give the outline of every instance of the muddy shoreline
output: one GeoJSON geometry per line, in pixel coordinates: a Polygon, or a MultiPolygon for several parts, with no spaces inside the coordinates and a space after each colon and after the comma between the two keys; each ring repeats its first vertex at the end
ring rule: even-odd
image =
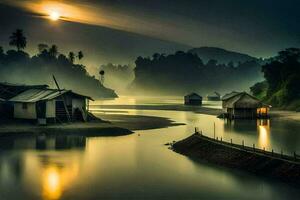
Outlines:
{"type": "Polygon", "coordinates": [[[172,126],[184,125],[185,124],[175,122],[167,118],[146,116],[132,115],[100,114],[95,114],[102,119],[98,121],[86,122],[78,122],[58,124],[52,124],[45,126],[39,126],[33,123],[29,123],[18,121],[10,120],[12,121],[0,121],[0,137],[17,136],[23,136],[52,135],[72,135],[92,137],[97,136],[119,136],[131,134],[138,130],[144,130],[164,128],[172,126]]]}

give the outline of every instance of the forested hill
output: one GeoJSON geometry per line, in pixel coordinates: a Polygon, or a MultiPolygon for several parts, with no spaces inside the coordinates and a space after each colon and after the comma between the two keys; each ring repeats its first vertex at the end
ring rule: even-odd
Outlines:
{"type": "Polygon", "coordinates": [[[52,77],[52,75],[55,75],[61,87],[61,88],[70,89],[76,92],[90,96],[94,98],[109,97],[115,97],[117,96],[113,90],[106,88],[94,77],[90,76],[83,65],[74,63],[75,55],[74,53],[70,53],[69,57],[66,56],[57,52],[57,47],[53,46],[49,48],[45,46],[45,48],[38,54],[32,57],[28,56],[30,55],[23,51],[10,50],[5,53],[0,46],[0,78],[1,82],[19,83],[26,84],[47,84],[50,86],[55,87],[52,77]]]}
{"type": "Polygon", "coordinates": [[[130,87],[131,91],[136,91],[137,94],[151,94],[178,95],[182,95],[191,92],[197,92],[203,95],[216,91],[223,93],[226,92],[236,90],[247,90],[254,83],[263,79],[260,64],[255,60],[248,61],[237,64],[230,62],[227,64],[220,64],[215,60],[210,60],[205,64],[200,57],[190,52],[182,52],[180,51],[170,55],[159,54],[155,54],[150,58],[137,57],[136,63],[136,67],[134,70],[135,74],[135,78],[130,87]]]}
{"type": "Polygon", "coordinates": [[[234,62],[232,63],[237,64],[240,62],[244,63],[245,62],[255,60],[257,60],[258,59],[249,55],[231,51],[226,50],[221,48],[211,47],[201,47],[199,48],[195,48],[188,51],[191,53],[197,54],[200,57],[204,63],[208,62],[210,60],[217,60],[219,64],[227,64],[230,62],[234,62]]]}
{"type": "Polygon", "coordinates": [[[260,98],[273,106],[291,110],[295,110],[300,111],[300,48],[289,48],[279,52],[278,55],[270,59],[266,64],[262,66],[262,70],[265,78],[265,81],[258,83],[251,87],[252,94],[260,98]]]}

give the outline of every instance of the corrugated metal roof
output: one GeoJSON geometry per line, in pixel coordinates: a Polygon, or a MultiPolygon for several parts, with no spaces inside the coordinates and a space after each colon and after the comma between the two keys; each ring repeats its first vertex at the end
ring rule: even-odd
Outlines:
{"type": "Polygon", "coordinates": [[[35,102],[45,100],[50,100],[59,96],[69,91],[65,90],[61,91],[61,94],[58,90],[46,89],[29,89],[16,96],[11,99],[10,100],[10,101],[17,102],[35,102]]]}
{"type": "Polygon", "coordinates": [[[27,90],[32,89],[44,89],[48,88],[48,85],[28,85],[18,84],[6,83],[0,82],[0,98],[5,99],[7,100],[12,98],[27,90]]]}
{"type": "Polygon", "coordinates": [[[62,90],[60,91],[56,89],[29,89],[14,97],[9,100],[9,101],[16,102],[24,102],[28,103],[32,102],[32,103],[45,100],[51,100],[61,95],[66,93],[70,93],[74,95],[84,97],[92,100],[91,98],[83,95],[77,94],[73,92],[70,90],[62,90]]]}

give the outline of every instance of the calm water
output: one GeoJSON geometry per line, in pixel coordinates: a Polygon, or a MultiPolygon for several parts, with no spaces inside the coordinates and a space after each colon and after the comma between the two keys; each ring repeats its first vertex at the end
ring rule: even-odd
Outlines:
{"type": "MultiPolygon", "coordinates": [[[[246,174],[241,172],[229,170],[204,163],[197,163],[184,156],[180,155],[168,150],[164,143],[181,139],[191,134],[195,126],[199,127],[205,134],[213,136],[213,123],[216,123],[216,135],[228,140],[232,138],[235,143],[245,140],[248,145],[254,143],[261,148],[265,147],[277,151],[283,149],[286,153],[296,151],[300,152],[300,123],[288,121],[270,121],[258,122],[254,121],[226,122],[213,116],[204,115],[181,111],[129,110],[105,110],[105,112],[120,113],[134,115],[142,115],[168,117],[177,122],[182,122],[188,125],[144,131],[138,131],[130,136],[89,138],[72,136],[66,137],[30,137],[1,139],[0,146],[0,199],[150,199],[258,199],[298,199],[300,191],[283,184],[246,174]]],[[[113,101],[97,102],[91,107],[98,112],[102,112],[100,104],[114,104],[114,100],[113,101]]],[[[136,100],[135,104],[160,103],[150,99],[136,100]]],[[[175,104],[180,103],[178,99],[164,99],[163,104],[175,104]]],[[[119,99],[115,104],[125,104],[127,100],[119,99]]]]}

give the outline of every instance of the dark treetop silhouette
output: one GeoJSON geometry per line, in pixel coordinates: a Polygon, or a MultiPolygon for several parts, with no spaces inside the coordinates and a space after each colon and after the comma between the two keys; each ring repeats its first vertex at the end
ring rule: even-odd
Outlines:
{"type": "Polygon", "coordinates": [[[216,91],[224,92],[232,90],[237,90],[249,88],[250,85],[262,79],[262,75],[260,71],[260,62],[256,59],[246,61],[242,63],[234,64],[232,61],[227,64],[218,64],[218,60],[209,60],[206,64],[195,54],[188,52],[179,51],[172,55],[154,54],[152,58],[148,58],[138,57],[136,61],[136,68],[134,69],[135,75],[135,79],[130,86],[138,91],[148,91],[149,94],[154,93],[159,93],[169,95],[182,95],[193,91],[201,94],[216,91]]]}
{"type": "Polygon", "coordinates": [[[268,102],[274,106],[280,107],[288,109],[300,109],[300,61],[300,49],[296,48],[290,48],[280,52],[266,64],[262,66],[262,72],[264,73],[265,81],[255,84],[251,89],[252,93],[257,96],[268,101],[268,102]]]}
{"type": "MultiPolygon", "coordinates": [[[[16,46],[18,51],[13,50],[9,50],[5,53],[2,47],[0,47],[0,78],[2,82],[22,83],[33,84],[44,84],[53,85],[52,74],[56,76],[63,88],[71,88],[76,91],[87,95],[91,95],[94,97],[116,97],[115,91],[105,88],[94,76],[90,76],[86,70],[84,65],[79,64],[75,64],[75,54],[70,54],[68,58],[59,52],[57,46],[53,45],[49,48],[47,44],[39,44],[38,47],[39,53],[31,57],[29,54],[21,50],[26,47],[26,38],[24,35],[22,30],[19,29],[14,32],[10,38],[10,44],[16,46]]],[[[83,59],[83,53],[81,52],[77,59],[83,59]]]]}

